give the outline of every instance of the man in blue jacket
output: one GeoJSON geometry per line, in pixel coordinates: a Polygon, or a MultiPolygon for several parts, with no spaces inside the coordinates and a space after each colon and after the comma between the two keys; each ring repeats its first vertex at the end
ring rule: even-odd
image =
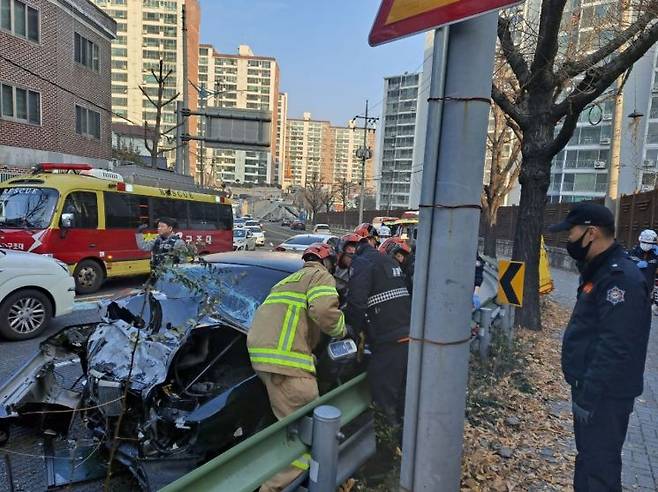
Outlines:
{"type": "Polygon", "coordinates": [[[656,272],[658,268],[658,255],[656,251],[658,240],[658,236],[654,230],[647,229],[642,231],[639,237],[639,243],[633,249],[629,251],[629,255],[644,275],[650,288],[650,292],[652,300],[652,310],[654,315],[658,315],[658,304],[654,295],[656,276],[656,272]]]}
{"type": "Polygon", "coordinates": [[[575,438],[578,452],[575,465],[574,491],[621,491],[621,452],[635,398],[643,393],[643,379],[651,319],[649,288],[643,275],[614,238],[614,219],[612,213],[602,205],[584,203],[576,206],[568,215],[565,221],[550,228],[550,232],[569,231],[567,251],[578,263],[581,274],[581,280],[573,313],[564,335],[562,351],[562,368],[566,381],[571,385],[575,438]]]}

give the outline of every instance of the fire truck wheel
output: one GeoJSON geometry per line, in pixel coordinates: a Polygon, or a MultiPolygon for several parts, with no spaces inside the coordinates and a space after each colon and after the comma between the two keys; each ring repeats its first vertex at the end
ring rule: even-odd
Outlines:
{"type": "Polygon", "coordinates": [[[74,277],[77,294],[90,294],[99,290],[104,280],[104,271],[100,264],[93,260],[87,259],[78,263],[74,271],[74,277]]]}

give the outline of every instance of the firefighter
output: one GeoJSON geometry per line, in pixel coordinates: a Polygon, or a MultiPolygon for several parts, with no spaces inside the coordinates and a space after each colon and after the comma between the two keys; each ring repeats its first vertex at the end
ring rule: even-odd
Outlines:
{"type": "Polygon", "coordinates": [[[411,258],[412,250],[402,238],[395,236],[387,239],[383,242],[379,248],[379,252],[384,255],[387,255],[394,259],[400,266],[405,276],[405,280],[409,293],[412,294],[413,286],[413,266],[411,258]]]}
{"type": "Polygon", "coordinates": [[[656,281],[656,271],[658,267],[658,255],[656,251],[658,240],[658,236],[655,231],[648,229],[642,231],[639,237],[639,244],[629,251],[629,255],[643,274],[651,290],[652,304],[652,311],[654,315],[658,315],[658,305],[656,299],[655,283],[656,281]]]}
{"type": "MultiPolygon", "coordinates": [[[[265,385],[273,412],[277,419],[281,420],[318,397],[318,390],[313,352],[323,333],[335,338],[343,338],[346,333],[344,316],[339,307],[339,301],[332,273],[335,267],[335,254],[331,246],[323,243],[314,243],[305,250],[302,257],[305,262],[303,267],[274,286],[262,305],[257,309],[247,340],[248,351],[253,368],[265,385]]],[[[282,490],[308,467],[308,456],[304,456],[261,486],[261,492],[273,492],[282,490]]]]}
{"type": "Polygon", "coordinates": [[[334,276],[336,280],[337,287],[341,300],[341,307],[348,294],[349,273],[351,264],[361,237],[354,233],[350,233],[343,236],[338,245],[338,251],[336,271],[335,270],[334,276]]]}
{"type": "Polygon", "coordinates": [[[404,404],[409,333],[410,325],[410,298],[405,281],[405,277],[399,264],[391,258],[380,254],[375,248],[377,237],[375,228],[369,224],[363,224],[355,231],[362,238],[351,264],[348,301],[345,309],[346,321],[352,328],[353,333],[365,332],[372,355],[367,371],[373,402],[387,422],[397,433],[401,432],[404,404]]]}
{"type": "Polygon", "coordinates": [[[151,251],[151,268],[152,276],[157,276],[158,270],[169,264],[178,264],[185,255],[186,248],[186,244],[174,231],[176,224],[176,220],[169,218],[160,218],[158,221],[158,235],[155,239],[148,240],[144,238],[144,231],[148,228],[148,224],[143,224],[138,227],[136,235],[136,242],[139,249],[145,251],[151,251]]]}

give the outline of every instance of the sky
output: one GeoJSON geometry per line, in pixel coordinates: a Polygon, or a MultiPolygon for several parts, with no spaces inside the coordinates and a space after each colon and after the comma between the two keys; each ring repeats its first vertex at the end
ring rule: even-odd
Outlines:
{"type": "Polygon", "coordinates": [[[301,117],[304,112],[310,112],[313,119],[328,120],[335,124],[342,125],[355,116],[364,112],[365,100],[369,99],[376,116],[382,111],[383,77],[421,70],[423,58],[424,34],[417,35],[373,48],[368,45],[367,38],[381,0],[201,0],[201,42],[212,45],[222,53],[237,53],[239,44],[248,44],[256,55],[275,57],[280,65],[280,91],[288,93],[288,117],[301,117]]]}

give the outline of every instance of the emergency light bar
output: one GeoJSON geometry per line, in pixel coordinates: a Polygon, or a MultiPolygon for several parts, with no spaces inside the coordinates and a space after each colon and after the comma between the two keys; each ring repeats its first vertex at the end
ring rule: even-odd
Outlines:
{"type": "Polygon", "coordinates": [[[67,171],[89,171],[93,169],[92,165],[86,164],[77,164],[69,163],[71,164],[59,163],[40,163],[35,168],[37,172],[67,171]]]}

